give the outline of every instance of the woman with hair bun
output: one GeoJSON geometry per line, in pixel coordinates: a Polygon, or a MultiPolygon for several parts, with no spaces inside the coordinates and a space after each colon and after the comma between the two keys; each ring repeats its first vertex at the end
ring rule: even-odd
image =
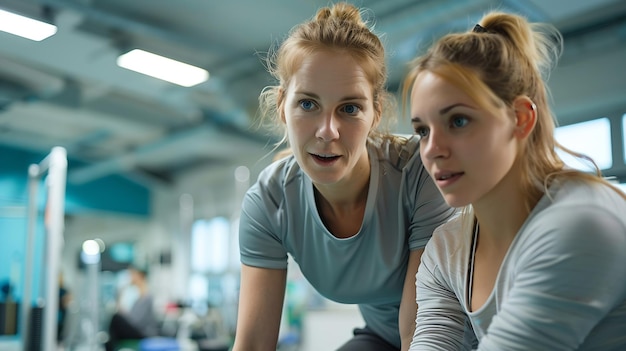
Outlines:
{"type": "Polygon", "coordinates": [[[292,152],[268,166],[247,193],[243,201],[239,231],[242,268],[238,316],[234,351],[276,350],[281,314],[285,292],[288,254],[292,256],[306,279],[322,295],[339,303],[358,304],[365,323],[339,350],[378,351],[408,349],[414,330],[415,312],[415,275],[422,250],[435,228],[450,218],[455,212],[445,203],[419,160],[416,137],[400,137],[386,132],[383,126],[392,116],[392,97],[384,90],[387,76],[384,49],[379,37],[369,29],[358,8],[343,2],[319,10],[314,18],[294,27],[277,51],[269,55],[267,65],[278,84],[265,89],[260,96],[260,108],[264,121],[280,128],[292,152]]]}

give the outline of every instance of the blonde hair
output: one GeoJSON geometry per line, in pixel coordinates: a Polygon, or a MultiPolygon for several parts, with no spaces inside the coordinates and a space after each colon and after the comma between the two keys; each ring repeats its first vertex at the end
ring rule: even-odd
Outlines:
{"type": "Polygon", "coordinates": [[[335,51],[352,56],[365,72],[373,90],[372,99],[380,121],[376,129],[370,130],[370,137],[388,137],[395,139],[388,131],[395,120],[395,98],[386,91],[387,72],[384,47],[380,39],[363,19],[361,11],[353,5],[343,2],[328,7],[321,8],[313,18],[292,28],[288,36],[275,51],[270,50],[265,60],[266,68],[276,81],[278,85],[266,86],[259,96],[259,115],[258,124],[283,135],[276,147],[287,142],[287,131],[281,120],[287,88],[291,78],[297,70],[303,59],[315,51],[326,50],[335,51]]]}
{"type": "Polygon", "coordinates": [[[602,178],[600,170],[592,159],[582,154],[571,151],[558,143],[555,138],[556,119],[548,104],[549,93],[545,82],[562,50],[562,36],[555,28],[547,24],[531,23],[521,16],[499,12],[489,12],[479,22],[480,30],[447,35],[438,40],[424,55],[411,62],[411,69],[403,85],[403,106],[405,110],[412,85],[421,71],[428,71],[438,75],[459,87],[482,107],[490,111],[500,107],[512,107],[514,100],[521,96],[528,96],[536,106],[537,118],[536,125],[517,155],[520,164],[523,191],[526,195],[525,204],[528,213],[554,180],[564,178],[603,183],[613,188],[626,199],[624,194],[602,178]],[[595,175],[567,168],[556,152],[556,148],[589,162],[595,170],[595,175]]]}

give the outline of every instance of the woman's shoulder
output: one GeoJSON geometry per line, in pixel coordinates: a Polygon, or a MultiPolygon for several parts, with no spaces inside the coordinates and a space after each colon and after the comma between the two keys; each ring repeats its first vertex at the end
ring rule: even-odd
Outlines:
{"type": "Polygon", "coordinates": [[[301,187],[302,182],[300,180],[302,176],[302,172],[293,155],[272,162],[261,171],[256,181],[247,191],[244,203],[244,207],[252,205],[254,202],[259,208],[279,207],[284,201],[289,194],[297,194],[294,196],[299,196],[303,190],[301,187]]]}
{"type": "Polygon", "coordinates": [[[418,156],[419,142],[419,138],[413,135],[395,134],[391,134],[375,139],[370,139],[370,143],[377,151],[379,160],[388,164],[394,168],[400,171],[409,166],[413,166],[416,162],[421,166],[421,161],[418,156]],[[418,158],[415,162],[412,159],[418,158]]]}
{"type": "Polygon", "coordinates": [[[288,156],[277,160],[268,165],[260,172],[256,182],[257,185],[263,188],[267,188],[276,190],[281,189],[287,184],[291,182],[295,179],[301,176],[301,170],[293,155],[288,156]]]}
{"type": "Polygon", "coordinates": [[[470,231],[468,226],[471,226],[464,215],[459,212],[457,212],[452,218],[435,229],[432,237],[427,245],[427,248],[429,246],[437,252],[442,253],[446,257],[457,252],[471,243],[470,237],[466,234],[470,231]]]}
{"type": "Polygon", "coordinates": [[[546,209],[547,213],[560,213],[561,215],[569,217],[569,221],[578,221],[576,217],[590,215],[593,217],[601,216],[602,217],[608,216],[620,218],[626,224],[626,216],[622,215],[626,212],[626,198],[620,194],[620,190],[616,189],[605,183],[585,181],[569,180],[554,185],[551,189],[551,194],[545,198],[549,204],[546,209]]]}
{"type": "Polygon", "coordinates": [[[531,214],[531,216],[523,229],[526,244],[538,247],[573,250],[574,246],[582,250],[590,249],[598,245],[604,245],[611,242],[624,242],[626,238],[626,200],[616,190],[605,184],[582,181],[566,181],[552,186],[550,196],[546,195],[531,214]]]}
{"type": "Polygon", "coordinates": [[[427,244],[422,259],[423,264],[428,267],[428,270],[438,271],[442,274],[441,278],[447,281],[452,286],[462,287],[462,278],[469,262],[469,255],[471,250],[472,238],[471,231],[466,228],[466,218],[462,215],[458,214],[446,223],[439,226],[434,232],[432,237],[427,244]]]}

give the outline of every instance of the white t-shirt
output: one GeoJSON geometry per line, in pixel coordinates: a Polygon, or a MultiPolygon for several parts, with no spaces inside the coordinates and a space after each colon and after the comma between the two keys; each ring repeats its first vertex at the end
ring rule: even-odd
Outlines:
{"type": "Polygon", "coordinates": [[[611,189],[603,185],[569,181],[562,186],[555,185],[550,189],[552,200],[546,194],[535,207],[515,237],[501,265],[492,293],[480,309],[469,312],[468,290],[473,236],[471,228],[462,228],[462,220],[457,218],[437,229],[425,250],[417,276],[417,300],[419,307],[415,335],[410,350],[457,350],[462,341],[463,323],[468,316],[479,340],[478,351],[549,350],[626,350],[626,201],[611,189]]]}

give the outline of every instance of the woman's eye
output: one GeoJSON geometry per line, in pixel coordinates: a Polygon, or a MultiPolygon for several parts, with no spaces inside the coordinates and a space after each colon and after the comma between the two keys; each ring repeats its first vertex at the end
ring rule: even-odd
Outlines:
{"type": "Polygon", "coordinates": [[[467,117],[463,116],[453,116],[451,119],[451,126],[455,128],[460,128],[465,126],[469,123],[469,119],[467,117]]]}
{"type": "Polygon", "coordinates": [[[300,107],[304,110],[307,111],[312,110],[315,106],[314,102],[310,100],[301,100],[299,103],[300,107]]]}
{"type": "Polygon", "coordinates": [[[352,115],[357,114],[360,110],[360,108],[356,105],[352,104],[349,104],[344,106],[343,105],[342,110],[346,113],[352,115]]]}
{"type": "Polygon", "coordinates": [[[415,134],[419,136],[420,138],[424,138],[428,136],[428,129],[424,127],[419,126],[414,128],[415,134]]]}

